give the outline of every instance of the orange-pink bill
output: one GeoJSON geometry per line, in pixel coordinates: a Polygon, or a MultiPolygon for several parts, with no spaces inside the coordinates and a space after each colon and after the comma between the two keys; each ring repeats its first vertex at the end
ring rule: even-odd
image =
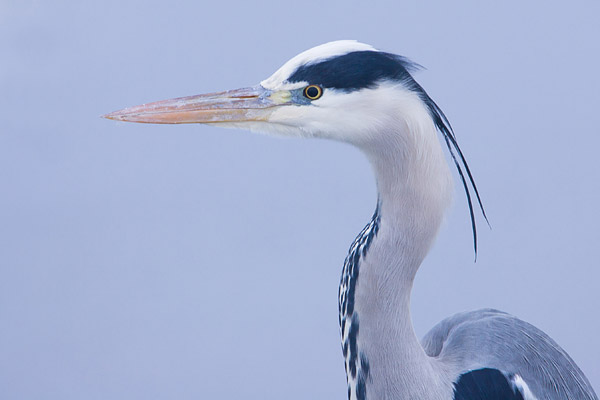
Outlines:
{"type": "Polygon", "coordinates": [[[244,121],[266,121],[273,108],[281,104],[277,104],[268,97],[272,93],[258,85],[257,87],[245,88],[222,92],[205,94],[164,100],[127,108],[104,115],[103,117],[114,120],[143,123],[170,124],[197,123],[232,123],[244,121]]]}

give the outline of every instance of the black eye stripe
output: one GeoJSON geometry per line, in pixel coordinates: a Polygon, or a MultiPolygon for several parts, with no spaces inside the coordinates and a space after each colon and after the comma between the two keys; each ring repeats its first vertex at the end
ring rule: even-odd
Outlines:
{"type": "Polygon", "coordinates": [[[323,93],[323,89],[320,86],[316,85],[309,85],[304,89],[303,93],[305,97],[311,100],[315,100],[321,97],[323,93]]]}
{"type": "Polygon", "coordinates": [[[302,65],[287,79],[290,83],[303,82],[319,84],[323,88],[332,88],[348,92],[365,88],[372,88],[382,81],[387,80],[403,81],[410,78],[409,71],[417,69],[417,66],[406,59],[392,54],[373,51],[358,51],[324,60],[320,62],[302,65]]]}

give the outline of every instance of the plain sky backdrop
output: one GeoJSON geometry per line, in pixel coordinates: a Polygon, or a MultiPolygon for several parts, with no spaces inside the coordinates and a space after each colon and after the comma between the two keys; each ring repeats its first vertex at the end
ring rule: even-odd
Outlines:
{"type": "Polygon", "coordinates": [[[0,0],[0,399],[346,399],[346,387],[337,322],[337,290],[342,263],[350,243],[371,216],[376,200],[374,181],[367,160],[351,146],[320,140],[287,140],[200,125],[164,126],[118,123],[98,118],[104,113],[149,101],[253,85],[263,80],[288,59],[311,46],[338,39],[356,39],[408,57],[428,68],[415,76],[450,118],[479,186],[493,229],[488,230],[480,217],[480,255],[474,265],[468,212],[463,192],[458,185],[453,205],[435,246],[419,272],[413,293],[413,321],[420,336],[441,319],[458,311],[489,307],[505,310],[542,328],[568,351],[600,391],[599,191],[600,105],[600,4],[597,0],[564,2],[330,1],[60,1],[0,0]]]}

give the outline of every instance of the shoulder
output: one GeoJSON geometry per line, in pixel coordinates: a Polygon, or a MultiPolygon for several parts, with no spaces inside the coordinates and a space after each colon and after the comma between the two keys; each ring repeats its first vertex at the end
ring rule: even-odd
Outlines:
{"type": "Polygon", "coordinates": [[[506,384],[510,386],[522,381],[538,399],[582,399],[597,400],[596,396],[585,376],[565,351],[545,333],[532,325],[509,314],[494,309],[483,309],[475,311],[460,313],[445,319],[435,326],[422,340],[423,348],[428,355],[454,370],[454,383],[457,384],[464,375],[467,381],[502,377],[497,373],[491,371],[472,373],[478,370],[496,370],[508,380],[506,384]]]}
{"type": "Polygon", "coordinates": [[[458,329],[470,326],[474,323],[479,324],[483,322],[490,322],[496,319],[514,318],[509,314],[493,309],[482,309],[478,310],[458,313],[443,320],[433,327],[423,338],[421,343],[428,356],[435,357],[440,355],[445,343],[452,334],[458,329]]]}

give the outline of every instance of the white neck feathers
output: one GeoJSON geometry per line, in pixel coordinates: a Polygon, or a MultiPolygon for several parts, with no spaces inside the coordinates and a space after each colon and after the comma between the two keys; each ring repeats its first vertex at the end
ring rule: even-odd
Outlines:
{"type": "MultiPolygon", "coordinates": [[[[374,169],[379,193],[379,214],[377,232],[355,267],[360,269],[356,276],[353,314],[344,316],[352,328],[341,336],[351,344],[355,341],[354,350],[360,361],[354,364],[358,370],[354,377],[348,374],[351,398],[361,399],[361,390],[370,393],[369,398],[419,398],[419,388],[414,386],[415,376],[426,376],[432,373],[430,361],[424,352],[414,331],[410,315],[410,293],[415,275],[434,240],[451,199],[452,189],[452,178],[438,137],[438,133],[426,106],[415,93],[407,91],[397,109],[403,111],[389,116],[395,120],[391,125],[389,119],[385,125],[393,129],[356,144],[365,152],[374,169]]],[[[353,366],[351,354],[347,359],[347,365],[353,366]]]]}

